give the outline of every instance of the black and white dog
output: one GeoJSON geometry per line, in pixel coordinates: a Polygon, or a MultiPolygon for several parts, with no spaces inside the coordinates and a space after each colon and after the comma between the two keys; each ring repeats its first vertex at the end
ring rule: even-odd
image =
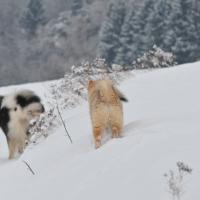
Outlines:
{"type": "Polygon", "coordinates": [[[4,96],[0,96],[0,126],[5,134],[6,135],[9,151],[9,159],[10,159],[14,158],[16,153],[23,153],[26,143],[26,141],[28,137],[28,130],[29,124],[31,120],[37,117],[42,113],[44,112],[44,108],[39,97],[33,92],[29,90],[20,90],[22,91],[15,92],[15,93],[4,96]]]}

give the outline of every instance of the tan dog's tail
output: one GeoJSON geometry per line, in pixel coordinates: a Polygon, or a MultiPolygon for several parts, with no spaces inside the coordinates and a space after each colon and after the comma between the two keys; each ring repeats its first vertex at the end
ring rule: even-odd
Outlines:
{"type": "Polygon", "coordinates": [[[121,101],[128,102],[128,100],[122,92],[114,86],[113,87],[112,85],[113,89],[119,97],[121,101]]]}
{"type": "Polygon", "coordinates": [[[90,80],[88,86],[88,91],[90,91],[94,94],[91,96],[96,96],[103,101],[107,102],[109,98],[110,100],[110,89],[118,96],[121,101],[128,102],[128,100],[122,92],[113,85],[112,81],[108,80],[104,80],[96,81],[90,80]]]}

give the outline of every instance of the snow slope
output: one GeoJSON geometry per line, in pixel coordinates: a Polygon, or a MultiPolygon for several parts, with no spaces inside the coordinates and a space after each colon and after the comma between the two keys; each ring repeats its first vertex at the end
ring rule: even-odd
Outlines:
{"type": "MultiPolygon", "coordinates": [[[[23,155],[18,159],[11,161],[6,160],[8,152],[4,135],[0,133],[0,199],[5,200],[11,200],[16,199],[25,200],[42,200],[46,199],[51,200],[94,200],[109,200],[113,199],[118,200],[131,200],[135,199],[140,200],[163,200],[172,199],[167,187],[167,180],[163,175],[171,169],[175,170],[177,161],[183,161],[193,168],[192,174],[187,176],[183,186],[184,192],[180,200],[200,200],[200,194],[199,188],[200,182],[200,160],[199,156],[200,148],[200,96],[199,89],[200,81],[199,77],[200,73],[200,63],[189,64],[172,68],[157,70],[145,73],[134,73],[134,77],[126,81],[121,85],[121,89],[129,99],[129,103],[124,104],[124,115],[125,119],[124,138],[107,140],[103,146],[98,150],[94,150],[87,102],[81,106],[63,113],[67,127],[73,140],[73,144],[70,143],[62,127],[59,128],[45,140],[35,146],[28,147],[23,155]],[[26,160],[31,166],[35,173],[33,176],[26,165],[21,161],[26,160]]],[[[43,83],[11,87],[0,89],[1,94],[20,87],[34,89],[39,94],[43,96],[49,83],[43,83]]]]}

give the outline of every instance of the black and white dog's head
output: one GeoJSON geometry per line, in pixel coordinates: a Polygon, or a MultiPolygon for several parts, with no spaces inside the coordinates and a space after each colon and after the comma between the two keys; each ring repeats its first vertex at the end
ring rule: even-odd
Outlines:
{"type": "Polygon", "coordinates": [[[0,125],[6,135],[9,131],[9,127],[8,124],[12,122],[13,125],[14,123],[17,127],[20,124],[25,124],[27,125],[32,119],[37,117],[42,113],[44,112],[44,108],[39,97],[33,92],[29,90],[20,90],[22,91],[15,92],[15,93],[4,96],[0,96],[0,125]]]}

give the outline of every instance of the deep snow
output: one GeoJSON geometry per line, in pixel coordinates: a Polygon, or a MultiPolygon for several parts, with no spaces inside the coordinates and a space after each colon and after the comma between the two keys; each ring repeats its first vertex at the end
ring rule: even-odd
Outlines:
{"type": "MultiPolygon", "coordinates": [[[[0,199],[5,200],[11,200],[15,199],[24,200],[42,200],[46,199],[51,200],[84,200],[109,200],[113,199],[118,200],[131,200],[135,199],[140,200],[168,200],[172,199],[168,191],[166,178],[163,175],[171,169],[175,170],[176,161],[183,161],[193,168],[192,174],[187,176],[184,183],[184,192],[180,200],[200,200],[200,194],[199,188],[200,182],[200,160],[199,156],[200,148],[200,95],[199,91],[200,79],[200,63],[199,62],[166,69],[155,70],[147,72],[134,72],[132,78],[123,82],[120,88],[125,93],[129,100],[129,103],[124,104],[124,112],[125,124],[123,138],[109,140],[98,150],[94,150],[87,102],[75,109],[67,110],[63,114],[67,127],[73,140],[73,144],[70,143],[62,126],[59,128],[45,140],[34,146],[29,146],[21,157],[15,160],[8,161],[7,158],[8,151],[4,134],[0,133],[0,199]],[[33,176],[22,160],[28,161],[35,173],[33,176]]],[[[44,83],[30,84],[20,86],[6,87],[0,89],[1,94],[9,92],[17,88],[27,88],[35,90],[39,95],[44,96],[48,91],[48,82],[44,83]]]]}

